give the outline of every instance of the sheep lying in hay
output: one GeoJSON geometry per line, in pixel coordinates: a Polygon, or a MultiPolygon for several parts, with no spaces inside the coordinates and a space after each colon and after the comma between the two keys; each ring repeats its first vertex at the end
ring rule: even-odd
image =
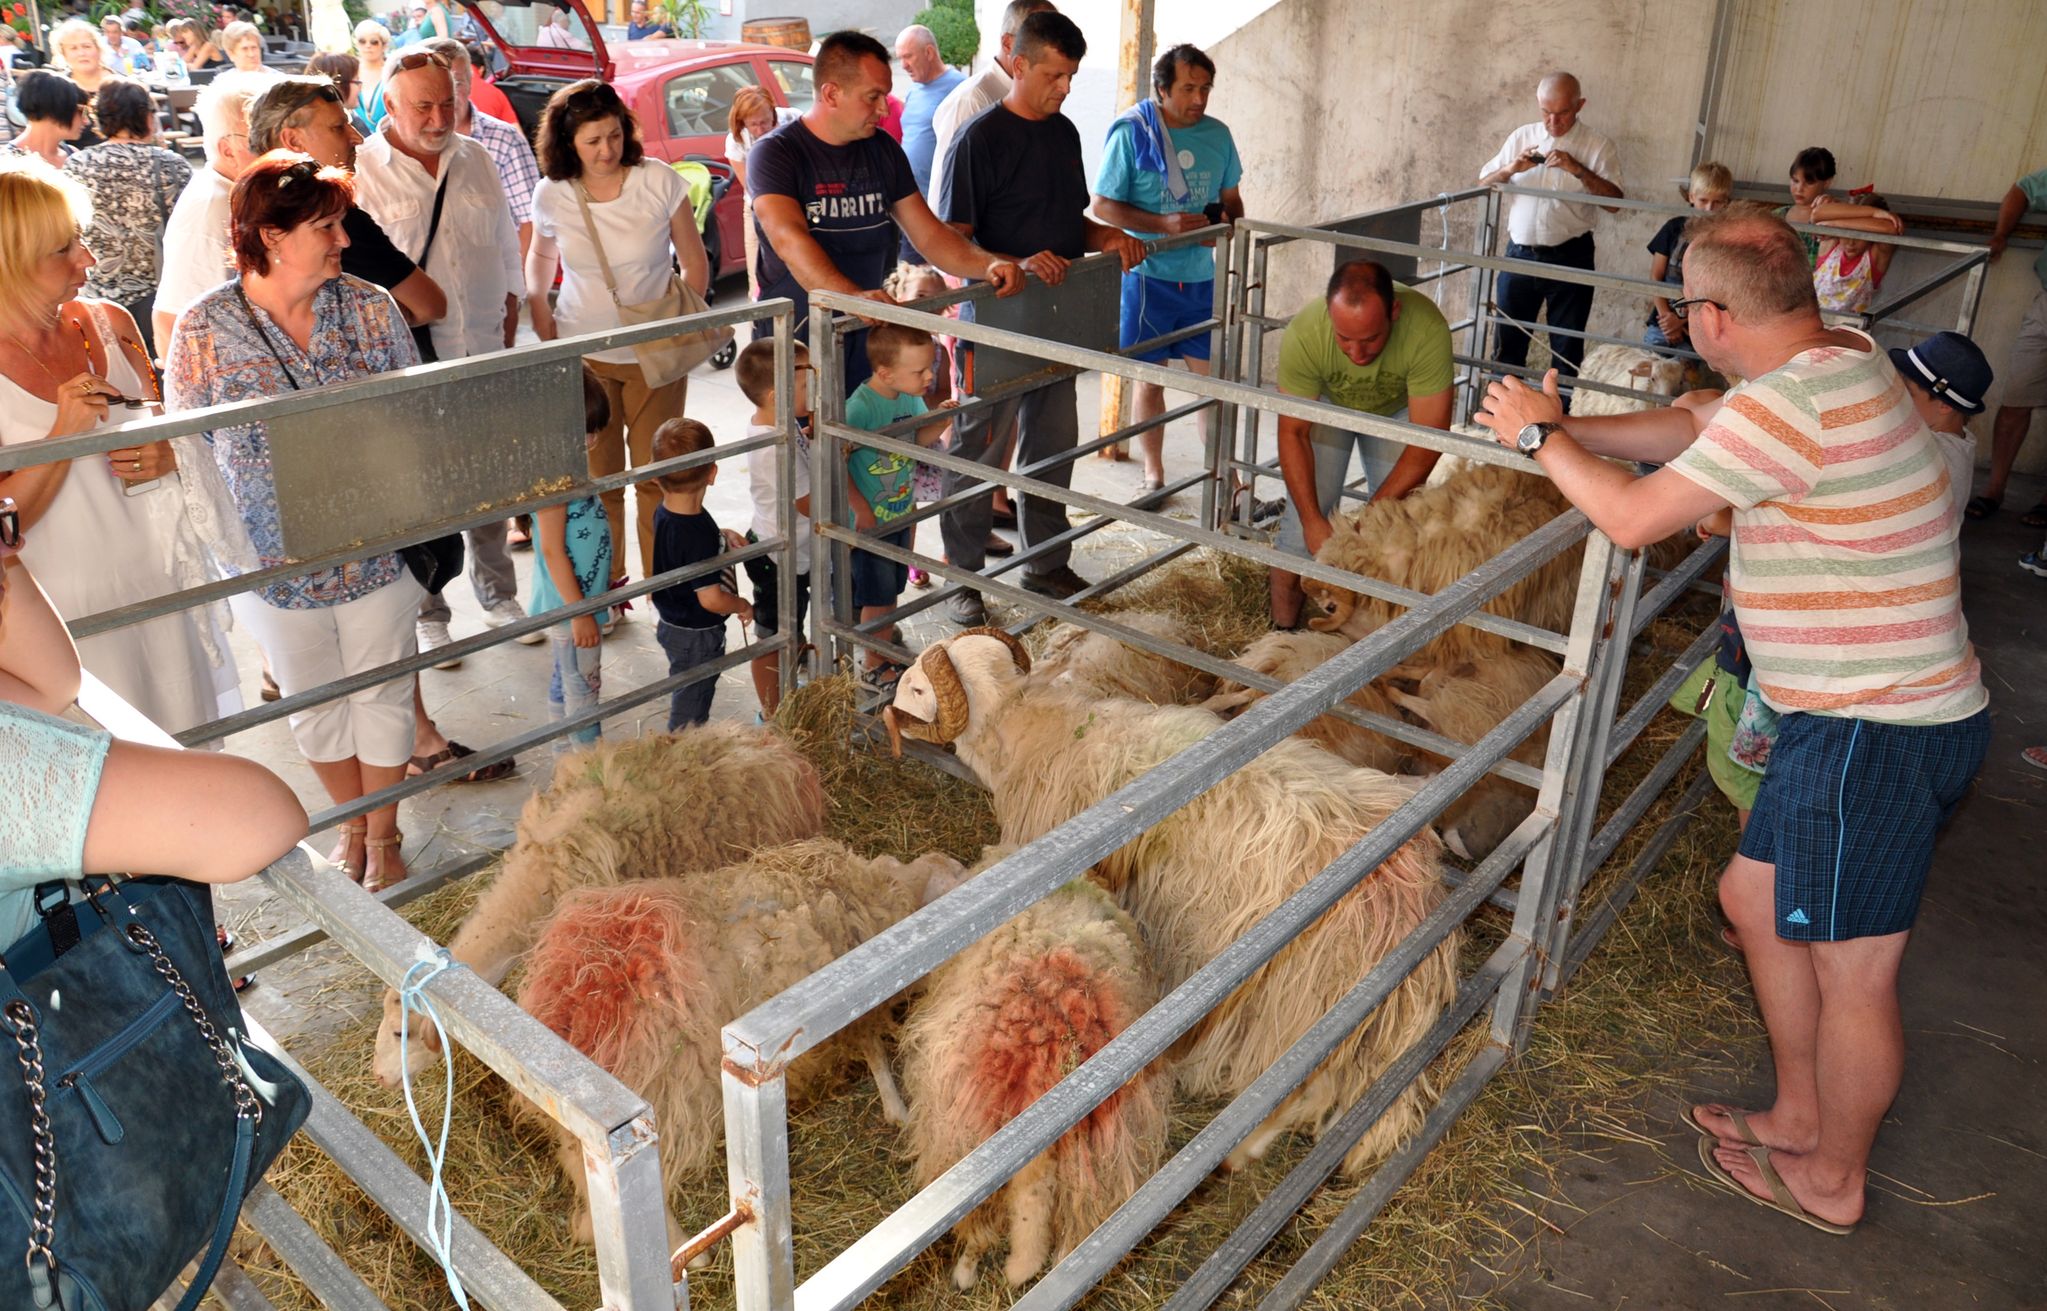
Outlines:
{"type": "MultiPolygon", "coordinates": [[[[926,1186],[1124,1030],[1161,996],[1156,972],[1138,927],[1098,886],[1080,878],[1021,913],[932,974],[903,1031],[903,1073],[910,1106],[908,1137],[918,1187],[926,1186]]],[[[1169,1058],[1161,1058],[1111,1096],[954,1228],[959,1247],[953,1278],[961,1290],[975,1284],[982,1255],[1007,1236],[1006,1280],[1015,1287],[1064,1256],[1156,1171],[1165,1155],[1173,1077],[1169,1058]]],[[[984,865],[1007,851],[991,848],[984,865]]]]}
{"type": "MultiPolygon", "coordinates": [[[[1282,902],[1413,795],[1413,783],[1343,764],[1305,742],[1283,741],[1100,863],[1096,871],[1145,929],[1167,986],[1175,986],[1282,902]]],[[[976,629],[928,647],[901,680],[888,715],[891,731],[949,744],[990,788],[1005,843],[1030,842],[1215,730],[1222,721],[1205,710],[1091,698],[1027,683],[1028,654],[1004,632],[976,629]]],[[[1441,842],[1426,829],[1404,845],[1201,1022],[1185,1042],[1180,1083],[1196,1096],[1240,1093],[1439,903],[1441,842]]],[[[1276,1136],[1294,1127],[1321,1129],[1433,1021],[1455,992],[1455,933],[1230,1157],[1233,1167],[1262,1156],[1276,1136]]],[[[1353,1172],[1385,1154],[1420,1124],[1422,1091],[1412,1085],[1345,1159],[1353,1172]]]]}
{"type": "MultiPolygon", "coordinates": [[[[1539,650],[1512,643],[1480,664],[1397,666],[1348,697],[1351,706],[1416,725],[1470,746],[1557,675],[1561,661],[1539,650]]],[[[1531,812],[1535,795],[1524,786],[1492,775],[1479,780],[1438,818],[1445,843],[1464,859],[1483,859],[1531,812]]],[[[1333,716],[1321,716],[1295,733],[1354,765],[1390,773],[1431,774],[1447,766],[1447,758],[1333,716]]],[[[1253,643],[1233,662],[1289,684],[1350,646],[1349,639],[1339,634],[1279,631],[1253,643]]],[[[1263,698],[1265,692],[1224,681],[1204,707],[1229,719],[1263,698]]],[[[1510,758],[1539,767],[1543,764],[1548,736],[1546,726],[1514,749],[1510,758]]]]}
{"type": "MultiPolygon", "coordinates": [[[[1193,704],[1214,692],[1214,677],[1162,656],[1128,646],[1114,638],[1068,622],[1053,625],[1034,663],[1034,679],[1104,696],[1124,697],[1156,705],[1193,704]]],[[[1133,610],[1113,612],[1114,621],[1156,637],[1199,649],[1205,649],[1193,625],[1173,615],[1153,611],[1133,610]]]]}
{"type": "MultiPolygon", "coordinates": [[[[572,889],[717,869],[759,848],[813,837],[824,831],[825,797],[814,766],[774,730],[728,723],[602,742],[561,760],[548,787],[527,800],[502,868],[448,944],[450,955],[493,984],[500,982],[560,897],[572,889]]],[[[440,1035],[424,1016],[413,1016],[401,1051],[399,995],[395,989],[386,992],[372,1069],[382,1084],[395,1087],[403,1069],[429,1070],[441,1051],[440,1035]]]]}
{"type": "MultiPolygon", "coordinates": [[[[1434,596],[1571,507],[1547,478],[1482,463],[1463,463],[1440,483],[1425,485],[1401,499],[1372,502],[1355,513],[1332,518],[1332,534],[1316,555],[1317,561],[1434,596]]],[[[1582,558],[1582,541],[1529,573],[1483,606],[1484,611],[1561,632],[1571,619],[1582,558]]],[[[1305,578],[1302,587],[1328,613],[1308,620],[1316,632],[1340,632],[1354,640],[1368,635],[1399,614],[1405,607],[1305,578]]],[[[1506,651],[1510,640],[1461,623],[1423,647],[1414,659],[1426,664],[1476,663],[1506,651]]]]}
{"type": "Polygon", "coordinates": [[[1584,380],[1624,388],[1642,394],[1638,400],[1589,389],[1576,389],[1571,396],[1571,413],[1576,417],[1622,414],[1659,408],[1675,396],[1700,387],[1722,385],[1723,381],[1696,362],[1668,356],[1647,348],[1609,343],[1595,346],[1586,355],[1578,377],[1584,380]]]}
{"type": "MultiPolygon", "coordinates": [[[[535,942],[516,999],[521,1006],[648,1101],[658,1130],[664,1189],[671,1198],[685,1176],[711,1160],[721,1144],[721,1028],[959,883],[964,868],[950,856],[930,854],[909,862],[862,858],[832,839],[817,838],[758,851],[741,863],[711,872],[574,890],[564,895],[535,942]]],[[[814,1095],[859,1058],[873,1075],[886,1118],[902,1124],[908,1115],[887,1063],[883,1041],[891,1026],[890,1009],[883,1006],[796,1062],[788,1072],[791,1098],[814,1095]]],[[[577,1190],[578,1202],[571,1229],[576,1242],[589,1242],[591,1230],[581,1144],[535,1106],[515,1098],[516,1113],[543,1124],[557,1134],[559,1163],[577,1190]]]]}

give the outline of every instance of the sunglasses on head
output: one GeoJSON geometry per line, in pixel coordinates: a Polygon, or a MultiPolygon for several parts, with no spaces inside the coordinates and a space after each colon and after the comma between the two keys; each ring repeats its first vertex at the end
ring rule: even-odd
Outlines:
{"type": "Polygon", "coordinates": [[[397,59],[395,67],[398,72],[412,71],[429,66],[447,70],[451,67],[449,59],[437,52],[428,50],[414,50],[406,53],[397,59]]]}

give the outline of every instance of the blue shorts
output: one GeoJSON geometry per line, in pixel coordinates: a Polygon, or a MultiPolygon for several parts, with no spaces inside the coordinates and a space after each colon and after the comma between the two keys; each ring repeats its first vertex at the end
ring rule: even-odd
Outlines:
{"type": "MultiPolygon", "coordinates": [[[[909,566],[867,551],[854,549],[851,554],[851,569],[853,602],[856,607],[894,606],[907,583],[909,566]]],[[[906,549],[910,546],[912,532],[907,530],[894,534],[877,536],[877,540],[906,549]]]]}
{"type": "Polygon", "coordinates": [[[1942,725],[1901,725],[1799,713],[1784,716],[1740,849],[1741,855],[1775,867],[1775,928],[1786,941],[1827,942],[1900,933],[1912,927],[1932,860],[1936,836],[1968,791],[1984,760],[1990,736],[1989,712],[1984,710],[1966,719],[1942,725]]]}
{"type": "MultiPolygon", "coordinates": [[[[1213,280],[1178,282],[1151,278],[1130,271],[1122,275],[1119,330],[1119,346],[1123,348],[1201,324],[1213,317],[1213,280]]],[[[1207,361],[1211,354],[1211,333],[1203,333],[1129,358],[1158,363],[1175,357],[1207,361]]]]}

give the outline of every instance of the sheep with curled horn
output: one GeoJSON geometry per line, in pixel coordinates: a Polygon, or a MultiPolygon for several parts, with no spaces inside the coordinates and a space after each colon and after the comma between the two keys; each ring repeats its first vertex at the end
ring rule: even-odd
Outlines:
{"type": "MultiPolygon", "coordinates": [[[[1346,765],[1307,743],[1286,739],[1222,780],[1099,863],[1095,873],[1137,920],[1156,954],[1165,988],[1180,983],[1384,821],[1413,795],[1414,782],[1346,765]]],[[[976,628],[928,647],[900,681],[887,715],[892,733],[952,746],[990,789],[1005,843],[1031,842],[1213,732],[1222,722],[1206,710],[1096,699],[1028,683],[1029,655],[1004,632],[976,628]]],[[[1426,828],[1403,844],[1198,1024],[1181,1046],[1180,1085],[1195,1096],[1240,1093],[1441,902],[1441,841],[1426,828]]],[[[1452,933],[1415,968],[1380,1008],[1231,1156],[1232,1167],[1262,1156],[1279,1134],[1298,1127],[1317,1132],[1354,1100],[1433,1022],[1455,992],[1457,935],[1452,933]]],[[[1353,1173],[1380,1158],[1419,1128],[1425,1089],[1410,1085],[1345,1159],[1353,1173]]]]}

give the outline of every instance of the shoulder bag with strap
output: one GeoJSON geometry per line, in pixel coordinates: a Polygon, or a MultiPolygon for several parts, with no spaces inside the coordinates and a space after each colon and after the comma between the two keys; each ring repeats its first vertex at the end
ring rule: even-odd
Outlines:
{"type": "MultiPolygon", "coordinates": [[[[438,595],[446,585],[462,572],[465,558],[463,538],[459,532],[399,548],[399,554],[414,577],[429,594],[438,595]]],[[[257,316],[238,280],[236,290],[250,324],[256,331],[294,391],[304,389],[257,316]]],[[[425,328],[413,328],[416,339],[425,328]]]]}
{"type": "MultiPolygon", "coordinates": [[[[419,254],[414,262],[421,271],[425,270],[443,212],[448,175],[452,170],[452,161],[444,156],[441,162],[427,234],[419,254]]],[[[410,329],[421,363],[438,362],[438,356],[432,342],[430,325],[417,325],[410,329]]]]}
{"type": "Polygon", "coordinates": [[[226,1255],[244,1199],[308,1117],[311,1095],[281,1060],[248,1032],[223,965],[207,888],[171,878],[92,879],[40,884],[34,892],[39,921],[0,957],[0,1049],[14,1092],[0,1097],[0,1255],[26,1252],[26,1259],[0,1259],[0,1305],[49,1311],[147,1311],[195,1258],[200,1262],[176,1310],[194,1311],[226,1255]]]}
{"type": "MultiPolygon", "coordinates": [[[[672,268],[665,293],[654,300],[635,303],[622,301],[580,178],[572,185],[606,287],[614,303],[621,326],[631,326],[703,312],[710,307],[672,268]]],[[[731,327],[695,331],[639,343],[632,347],[648,387],[657,388],[682,378],[734,339],[731,327]]]]}

